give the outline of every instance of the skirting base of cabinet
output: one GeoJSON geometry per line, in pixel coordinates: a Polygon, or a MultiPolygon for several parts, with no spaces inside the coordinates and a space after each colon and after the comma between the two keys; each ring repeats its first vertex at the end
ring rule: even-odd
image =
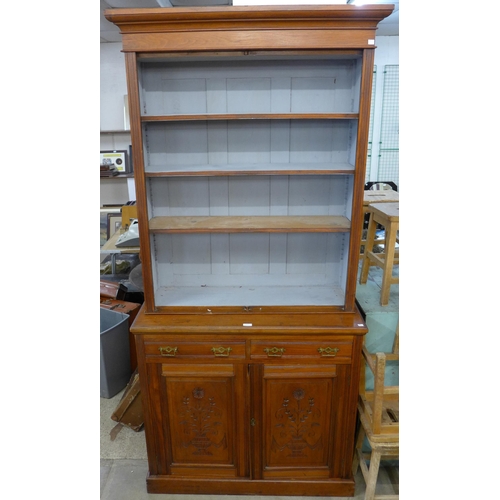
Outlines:
{"type": "Polygon", "coordinates": [[[355,486],[354,480],[313,480],[309,481],[288,479],[284,480],[275,480],[223,479],[219,478],[209,479],[199,479],[181,478],[169,476],[154,476],[150,475],[147,479],[147,493],[192,494],[215,494],[222,495],[226,494],[241,495],[303,496],[354,496],[355,486]]]}

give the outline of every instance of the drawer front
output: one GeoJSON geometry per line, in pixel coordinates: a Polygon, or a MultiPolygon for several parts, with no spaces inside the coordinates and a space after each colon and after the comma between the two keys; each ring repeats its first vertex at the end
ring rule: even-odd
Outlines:
{"type": "Polygon", "coordinates": [[[352,354],[352,339],[342,337],[337,339],[333,338],[327,341],[323,339],[319,340],[310,340],[306,342],[299,341],[251,340],[251,359],[301,359],[341,361],[350,361],[352,354]]]}
{"type": "Polygon", "coordinates": [[[245,342],[229,341],[223,341],[214,340],[213,342],[179,341],[178,338],[167,338],[160,341],[149,341],[145,340],[144,344],[146,357],[159,357],[166,360],[171,359],[228,359],[245,358],[245,342]]]}

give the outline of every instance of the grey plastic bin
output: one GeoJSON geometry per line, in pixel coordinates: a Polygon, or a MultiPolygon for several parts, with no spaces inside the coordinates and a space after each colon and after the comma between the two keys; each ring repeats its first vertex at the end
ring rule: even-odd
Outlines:
{"type": "Polygon", "coordinates": [[[125,388],[131,376],[129,336],[129,315],[102,308],[100,308],[100,396],[104,398],[111,398],[125,388]]]}

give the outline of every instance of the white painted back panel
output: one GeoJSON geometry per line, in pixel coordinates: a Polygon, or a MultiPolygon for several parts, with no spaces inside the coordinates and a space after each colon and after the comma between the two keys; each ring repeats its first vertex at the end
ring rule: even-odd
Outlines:
{"type": "Polygon", "coordinates": [[[284,113],[288,112],[301,113],[314,112],[329,113],[358,112],[359,79],[361,63],[359,59],[258,60],[242,57],[238,59],[206,62],[181,62],[172,60],[161,64],[144,62],[141,66],[141,97],[143,114],[232,113],[284,113]]]}
{"type": "MultiPolygon", "coordinates": [[[[251,303],[263,305],[280,304],[284,305],[313,304],[311,296],[303,296],[300,302],[295,302],[300,295],[296,289],[306,288],[315,289],[314,296],[322,295],[321,304],[340,305],[344,299],[345,287],[345,265],[343,248],[348,247],[348,235],[319,233],[295,234],[231,234],[227,235],[193,234],[179,234],[157,235],[153,236],[156,253],[156,287],[157,305],[173,305],[162,301],[161,296],[170,296],[176,289],[187,305],[251,305],[238,295],[238,291],[257,288],[268,297],[266,301],[258,300],[251,303]],[[233,288],[233,294],[221,293],[214,303],[196,302],[202,297],[206,301],[205,287],[220,291],[226,288],[233,288]],[[266,289],[280,290],[279,295],[272,297],[266,289]],[[185,296],[183,291],[187,286],[194,293],[185,296]]],[[[179,297],[174,303],[179,304],[179,297]]]]}
{"type": "Polygon", "coordinates": [[[163,177],[149,179],[150,204],[151,208],[150,217],[159,216],[172,216],[247,215],[251,216],[282,215],[337,215],[350,217],[349,191],[352,184],[352,175],[335,175],[263,176],[197,177],[163,177]]]}
{"type": "Polygon", "coordinates": [[[281,164],[284,168],[305,170],[314,168],[348,170],[353,170],[357,120],[237,120],[229,122],[221,119],[221,121],[189,121],[162,123],[150,123],[145,126],[145,172],[165,172],[169,170],[182,170],[186,167],[194,167],[199,170],[236,169],[252,165],[264,170],[281,164]]]}

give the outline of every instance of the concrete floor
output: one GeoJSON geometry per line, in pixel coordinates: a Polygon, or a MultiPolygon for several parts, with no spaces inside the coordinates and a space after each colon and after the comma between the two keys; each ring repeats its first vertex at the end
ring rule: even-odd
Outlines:
{"type": "MultiPolygon", "coordinates": [[[[228,495],[208,495],[148,494],[146,490],[147,458],[144,431],[136,432],[127,427],[117,423],[110,418],[122,397],[123,391],[110,399],[100,398],[100,500],[190,500],[256,500],[264,497],[228,495]]],[[[392,348],[392,342],[398,318],[399,292],[399,285],[392,285],[389,305],[384,307],[379,306],[381,278],[381,269],[371,267],[367,285],[358,285],[357,299],[365,314],[369,332],[366,338],[367,345],[372,352],[377,349],[387,351],[392,348]]],[[[397,494],[399,490],[399,466],[396,461],[381,465],[377,485],[377,494],[397,494]]],[[[364,499],[365,482],[359,469],[355,478],[356,484],[355,497],[347,497],[359,500],[364,499]]],[[[332,497],[265,497],[268,500],[296,500],[307,498],[321,500],[332,497]]],[[[397,383],[399,373],[391,367],[392,383],[397,383]]],[[[395,266],[395,275],[399,273],[399,266],[395,266]]]]}
{"type": "MultiPolygon", "coordinates": [[[[197,500],[260,500],[264,498],[256,496],[220,495],[192,495],[170,494],[148,494],[146,490],[147,461],[139,459],[101,459],[101,500],[188,500],[192,499],[197,500]]],[[[378,477],[377,494],[394,494],[399,492],[398,484],[399,480],[397,467],[385,467],[381,466],[378,477]]],[[[356,479],[356,489],[354,497],[335,497],[341,500],[363,500],[365,487],[361,472],[357,472],[356,479]]],[[[332,497],[306,497],[268,496],[265,500],[299,500],[307,498],[318,500],[331,500],[332,497]]]]}

